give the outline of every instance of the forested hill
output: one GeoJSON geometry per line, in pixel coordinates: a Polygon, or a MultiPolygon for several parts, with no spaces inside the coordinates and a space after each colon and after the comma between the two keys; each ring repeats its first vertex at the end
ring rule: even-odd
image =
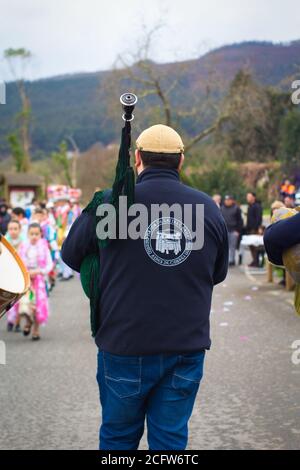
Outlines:
{"type": "MultiPolygon", "coordinates": [[[[46,154],[54,150],[63,139],[70,135],[74,137],[81,150],[85,150],[97,141],[107,144],[119,138],[120,128],[112,124],[107,112],[108,100],[107,95],[103,93],[103,85],[112,72],[101,72],[97,73],[86,73],[60,76],[25,83],[32,106],[32,145],[35,155],[46,154]]],[[[292,77],[300,71],[300,40],[287,44],[276,44],[265,42],[250,42],[231,45],[214,50],[195,60],[165,64],[154,64],[156,71],[173,79],[180,75],[181,89],[185,90],[184,95],[173,90],[172,103],[180,108],[183,98],[186,105],[193,104],[195,95],[204,94],[203,85],[211,75],[211,87],[213,92],[215,78],[218,90],[215,96],[219,96],[225,93],[229,83],[240,69],[247,68],[260,83],[290,89],[292,77]]],[[[4,156],[8,150],[6,136],[15,129],[15,117],[20,108],[20,104],[15,84],[10,82],[7,87],[7,105],[0,105],[0,155],[4,156]]],[[[187,134],[192,134],[193,130],[187,120],[183,125],[187,134]]],[[[125,87],[129,90],[135,88],[128,80],[125,87]]],[[[116,107],[118,104],[118,98],[116,94],[116,107]]]]}

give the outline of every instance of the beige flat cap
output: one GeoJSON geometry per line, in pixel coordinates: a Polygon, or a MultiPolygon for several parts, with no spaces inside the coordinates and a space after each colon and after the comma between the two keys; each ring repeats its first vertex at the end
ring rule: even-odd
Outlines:
{"type": "Polygon", "coordinates": [[[168,126],[160,124],[158,124],[150,127],[142,132],[136,141],[136,145],[138,150],[159,153],[182,153],[184,150],[184,146],[182,140],[180,136],[175,130],[168,126]]]}
{"type": "Polygon", "coordinates": [[[271,208],[272,210],[276,210],[286,206],[284,204],[284,203],[278,200],[276,200],[272,203],[271,208]]]}

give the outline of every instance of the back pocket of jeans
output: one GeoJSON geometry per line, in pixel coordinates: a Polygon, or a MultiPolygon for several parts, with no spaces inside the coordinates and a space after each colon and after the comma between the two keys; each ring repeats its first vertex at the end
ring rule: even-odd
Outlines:
{"type": "Polygon", "coordinates": [[[112,354],[107,352],[103,352],[105,380],[107,386],[120,398],[124,398],[133,396],[139,394],[141,387],[141,357],[135,356],[121,356],[112,354]]]}
{"type": "Polygon", "coordinates": [[[188,396],[192,394],[197,392],[201,380],[203,375],[203,371],[205,352],[200,351],[193,353],[186,353],[179,355],[178,360],[173,372],[172,381],[172,385],[178,392],[184,396],[188,396]]]}

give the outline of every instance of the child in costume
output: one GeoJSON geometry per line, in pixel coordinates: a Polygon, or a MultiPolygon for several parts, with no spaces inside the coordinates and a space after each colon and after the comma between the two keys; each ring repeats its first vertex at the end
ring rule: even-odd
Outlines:
{"type": "Polygon", "coordinates": [[[35,222],[29,225],[28,232],[28,240],[24,242],[20,245],[20,254],[29,272],[31,279],[31,287],[29,292],[20,301],[20,315],[24,315],[27,321],[23,332],[25,336],[29,335],[32,327],[32,339],[36,340],[40,339],[39,326],[47,322],[49,313],[47,290],[46,289],[46,277],[52,269],[53,263],[47,241],[42,236],[42,231],[41,226],[35,222]]]}
{"type": "Polygon", "coordinates": [[[57,234],[55,229],[50,218],[48,209],[44,208],[45,209],[36,209],[32,217],[32,221],[37,222],[40,224],[42,231],[42,236],[48,243],[49,248],[53,263],[53,268],[49,274],[47,281],[48,293],[52,290],[55,284],[56,276],[56,265],[59,260],[59,251],[57,241],[57,234]]]}
{"type": "MultiPolygon", "coordinates": [[[[58,235],[57,239],[59,248],[61,250],[62,245],[69,231],[71,225],[73,221],[74,217],[69,201],[65,200],[60,200],[62,201],[58,201],[58,205],[56,208],[56,219],[58,230],[58,235]]],[[[63,261],[60,256],[59,263],[61,281],[66,281],[74,277],[72,269],[67,265],[63,261]]]]}
{"type": "MultiPolygon", "coordinates": [[[[24,240],[24,236],[22,230],[21,223],[17,220],[11,220],[8,225],[8,229],[5,237],[14,248],[17,252],[20,246],[20,245],[24,240]]],[[[7,331],[11,332],[15,326],[15,332],[20,332],[19,303],[18,301],[7,313],[7,331]]]]}

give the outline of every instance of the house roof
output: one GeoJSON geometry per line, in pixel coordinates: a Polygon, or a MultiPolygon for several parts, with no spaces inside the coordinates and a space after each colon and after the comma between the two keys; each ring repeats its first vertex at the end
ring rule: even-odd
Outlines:
{"type": "Polygon", "coordinates": [[[44,181],[43,177],[36,175],[38,174],[18,172],[20,173],[4,173],[2,176],[8,186],[20,186],[22,187],[31,186],[37,187],[42,185],[44,181]]]}

